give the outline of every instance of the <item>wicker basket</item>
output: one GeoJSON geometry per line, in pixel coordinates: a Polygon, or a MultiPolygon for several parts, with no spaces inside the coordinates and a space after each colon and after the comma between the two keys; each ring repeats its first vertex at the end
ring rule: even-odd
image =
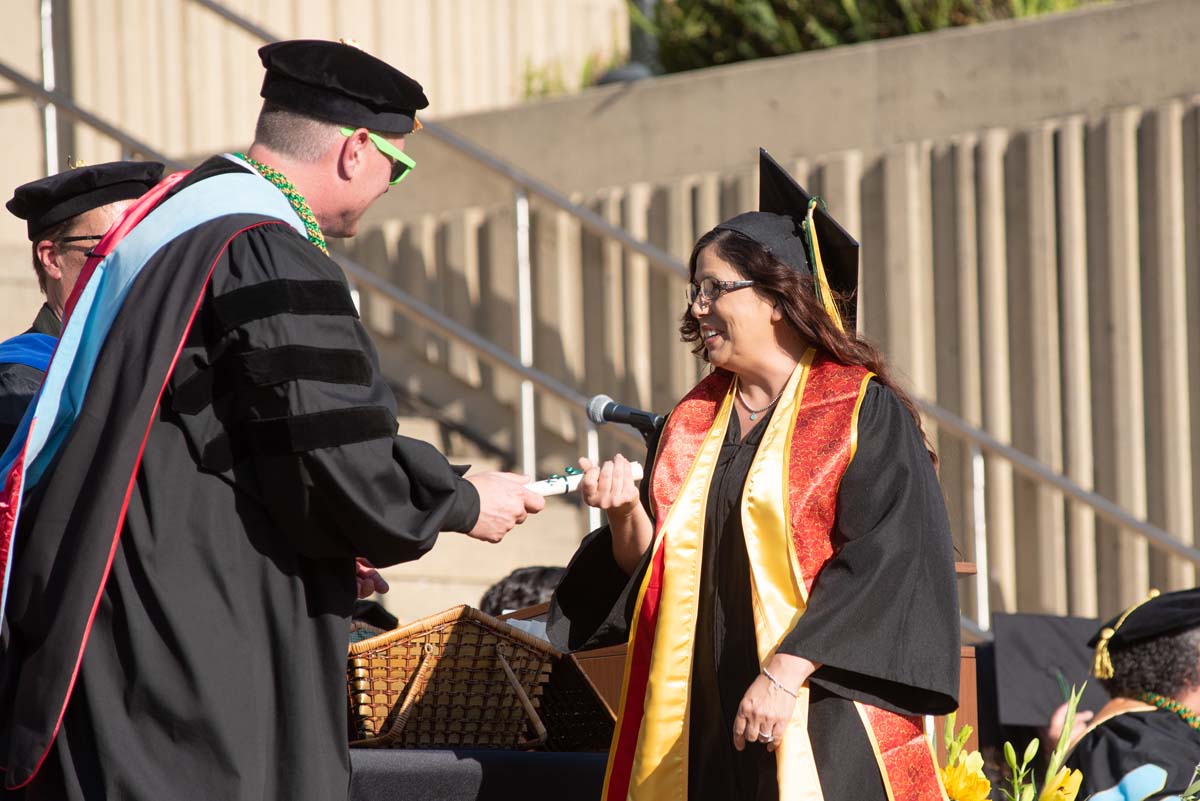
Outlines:
{"type": "Polygon", "coordinates": [[[552,646],[472,608],[460,606],[350,645],[348,663],[351,746],[365,747],[452,748],[534,748],[544,744],[548,736],[536,709],[553,663],[560,654],[552,646]]]}

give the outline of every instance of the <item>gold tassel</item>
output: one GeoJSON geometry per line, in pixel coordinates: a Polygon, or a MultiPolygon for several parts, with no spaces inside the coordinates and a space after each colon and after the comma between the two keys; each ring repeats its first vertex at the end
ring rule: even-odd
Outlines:
{"type": "Polygon", "coordinates": [[[824,268],[817,236],[814,219],[815,210],[818,202],[818,198],[812,198],[808,205],[806,221],[813,259],[813,270],[817,285],[818,295],[826,312],[840,333],[845,333],[844,327],[831,290],[824,268]]]}
{"type": "Polygon", "coordinates": [[[1102,630],[1095,650],[1092,674],[1099,679],[1112,679],[1114,672],[1108,646],[1112,637],[1133,611],[1160,595],[1159,589],[1151,589],[1146,599],[1136,604],[1125,611],[1112,627],[1107,627],[1102,630]]]}

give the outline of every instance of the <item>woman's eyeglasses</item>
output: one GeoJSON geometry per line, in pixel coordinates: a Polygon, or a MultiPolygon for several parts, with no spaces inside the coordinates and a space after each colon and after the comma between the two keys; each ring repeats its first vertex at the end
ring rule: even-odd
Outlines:
{"type": "Polygon", "coordinates": [[[722,281],[709,277],[703,279],[698,283],[689,283],[686,288],[686,295],[689,305],[693,304],[702,297],[708,304],[714,302],[724,294],[730,292],[755,285],[754,281],[745,280],[737,281],[722,281]]]}
{"type": "MultiPolygon", "coordinates": [[[[401,150],[384,138],[372,132],[368,132],[369,139],[377,148],[391,163],[391,174],[389,184],[394,186],[404,179],[415,167],[415,161],[401,150]]],[[[342,127],[339,132],[348,138],[354,134],[355,129],[342,127]]]]}

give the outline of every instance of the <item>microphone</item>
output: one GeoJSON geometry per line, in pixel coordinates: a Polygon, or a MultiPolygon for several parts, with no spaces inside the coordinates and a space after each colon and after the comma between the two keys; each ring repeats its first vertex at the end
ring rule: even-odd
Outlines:
{"type": "Polygon", "coordinates": [[[665,418],[652,412],[641,410],[618,404],[608,395],[600,394],[591,398],[587,405],[587,414],[590,421],[598,425],[610,422],[625,424],[634,427],[647,437],[656,433],[663,425],[665,418]]]}

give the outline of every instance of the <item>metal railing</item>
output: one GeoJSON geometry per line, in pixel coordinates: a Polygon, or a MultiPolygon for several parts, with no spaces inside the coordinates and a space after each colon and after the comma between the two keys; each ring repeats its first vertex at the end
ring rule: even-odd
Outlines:
{"type": "MultiPolygon", "coordinates": [[[[530,264],[529,197],[541,199],[571,216],[585,229],[645,259],[651,266],[671,276],[686,277],[683,262],[616,226],[551,187],[436,123],[428,122],[423,129],[448,146],[511,183],[516,217],[516,254],[518,274],[518,356],[514,356],[478,334],[409,295],[344,255],[334,255],[352,284],[380,298],[418,324],[460,344],[488,362],[521,378],[518,461],[524,472],[536,473],[535,403],[535,389],[576,409],[582,418],[587,455],[594,461],[598,458],[598,431],[583,413],[588,399],[575,389],[533,366],[533,318],[530,264]]],[[[962,616],[963,631],[973,639],[987,639],[990,614],[987,555],[985,452],[1001,459],[1018,472],[1090,509],[1100,518],[1145,540],[1150,546],[1200,566],[1200,550],[1180,542],[1166,532],[975,427],[953,413],[928,401],[916,400],[920,412],[939,425],[939,429],[965,444],[969,452],[972,538],[977,571],[974,619],[962,616]]],[[[70,98],[47,88],[0,61],[0,76],[12,82],[20,92],[45,106],[52,106],[69,118],[90,127],[119,143],[126,155],[139,154],[178,168],[181,164],[74,103],[70,98]]],[[[267,42],[276,37],[212,0],[190,0],[267,42]]],[[[640,438],[622,428],[614,426],[613,435],[633,445],[640,445],[640,438]]],[[[591,510],[591,522],[598,525],[598,512],[591,510]]]]}

